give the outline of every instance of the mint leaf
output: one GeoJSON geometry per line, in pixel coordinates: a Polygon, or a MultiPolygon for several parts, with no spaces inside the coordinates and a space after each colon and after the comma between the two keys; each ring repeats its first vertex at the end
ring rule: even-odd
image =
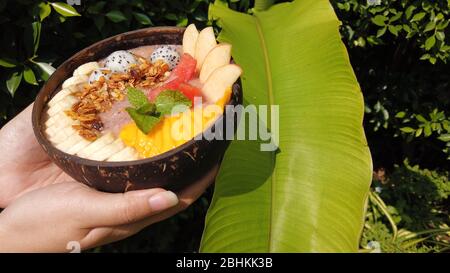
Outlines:
{"type": "Polygon", "coordinates": [[[132,87],[128,87],[127,90],[127,96],[130,103],[134,108],[138,108],[137,109],[142,107],[149,103],[147,96],[140,90],[132,87]]]}
{"type": "Polygon", "coordinates": [[[147,103],[137,109],[137,111],[141,114],[145,114],[152,115],[156,114],[156,107],[154,103],[147,103]]]}
{"type": "Polygon", "coordinates": [[[138,112],[139,111],[133,108],[129,107],[126,110],[130,116],[135,122],[137,126],[143,133],[148,134],[155,125],[159,122],[161,118],[160,117],[143,114],[138,112]]]}
{"type": "MultiPolygon", "coordinates": [[[[190,107],[192,106],[192,101],[182,93],[180,91],[174,90],[165,90],[158,95],[155,100],[156,110],[163,115],[171,114],[174,107],[177,106],[183,105],[189,108],[190,107]]],[[[179,109],[181,110],[177,112],[181,112],[183,110],[179,109]]]]}
{"type": "Polygon", "coordinates": [[[192,103],[190,99],[180,92],[175,90],[167,90],[160,93],[155,99],[155,103],[151,103],[143,92],[137,88],[128,87],[127,89],[129,102],[133,107],[126,108],[126,110],[137,126],[143,133],[148,134],[152,129],[161,119],[162,115],[171,114],[174,107],[179,106],[184,106],[184,108],[180,108],[178,112],[185,111],[186,108],[191,107],[192,103]]]}

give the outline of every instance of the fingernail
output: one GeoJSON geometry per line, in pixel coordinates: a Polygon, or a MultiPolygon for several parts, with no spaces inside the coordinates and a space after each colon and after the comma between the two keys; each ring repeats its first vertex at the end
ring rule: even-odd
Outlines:
{"type": "Polygon", "coordinates": [[[166,192],[161,192],[154,195],[149,198],[149,204],[153,211],[161,211],[172,207],[178,204],[178,199],[176,195],[173,192],[169,191],[164,191],[166,192]]]}

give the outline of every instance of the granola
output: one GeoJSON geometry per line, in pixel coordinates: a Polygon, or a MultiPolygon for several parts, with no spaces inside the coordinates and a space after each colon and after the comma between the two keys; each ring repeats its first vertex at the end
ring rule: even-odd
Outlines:
{"type": "Polygon", "coordinates": [[[126,96],[126,90],[127,86],[145,88],[152,88],[165,81],[168,77],[169,65],[160,60],[152,63],[144,58],[136,56],[138,63],[131,66],[127,72],[123,73],[113,73],[107,70],[102,71],[105,76],[101,76],[98,81],[91,83],[93,84],[86,83],[77,91],[71,94],[80,100],[72,105],[71,109],[64,112],[77,123],[72,126],[78,133],[78,134],[87,140],[92,141],[96,140],[100,135],[104,125],[98,115],[111,109],[113,103],[124,100],[126,96]]]}

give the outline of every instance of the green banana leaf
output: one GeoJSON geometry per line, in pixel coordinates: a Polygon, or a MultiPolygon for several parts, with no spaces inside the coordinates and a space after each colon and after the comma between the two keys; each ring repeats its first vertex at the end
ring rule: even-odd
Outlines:
{"type": "Polygon", "coordinates": [[[362,126],[363,116],[363,98],[338,31],[339,22],[329,2],[325,0],[298,0],[290,3],[278,4],[265,11],[255,11],[254,16],[233,11],[219,1],[210,6],[210,16],[223,28],[218,40],[233,44],[233,58],[244,69],[243,80],[244,100],[246,104],[263,105],[279,105],[279,149],[274,152],[261,152],[260,145],[263,141],[233,141],[225,156],[216,181],[216,186],[211,206],[208,212],[200,252],[357,252],[362,227],[372,170],[372,162],[362,126]]]}

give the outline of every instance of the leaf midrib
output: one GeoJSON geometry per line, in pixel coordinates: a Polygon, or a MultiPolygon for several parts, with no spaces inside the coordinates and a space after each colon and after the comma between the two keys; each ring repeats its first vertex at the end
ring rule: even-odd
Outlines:
{"type": "MultiPolygon", "coordinates": [[[[267,46],[264,37],[262,30],[261,23],[256,12],[253,17],[255,18],[255,23],[261,47],[263,52],[265,72],[267,81],[268,101],[268,121],[266,125],[270,130],[269,124],[271,120],[271,105],[274,105],[273,88],[272,76],[269,58],[267,46]]],[[[272,247],[272,223],[274,212],[274,195],[275,189],[274,185],[275,181],[274,177],[275,175],[275,166],[270,177],[270,200],[269,219],[268,242],[268,251],[270,254],[272,247]]],[[[270,151],[272,164],[275,164],[275,153],[270,151]]]]}

